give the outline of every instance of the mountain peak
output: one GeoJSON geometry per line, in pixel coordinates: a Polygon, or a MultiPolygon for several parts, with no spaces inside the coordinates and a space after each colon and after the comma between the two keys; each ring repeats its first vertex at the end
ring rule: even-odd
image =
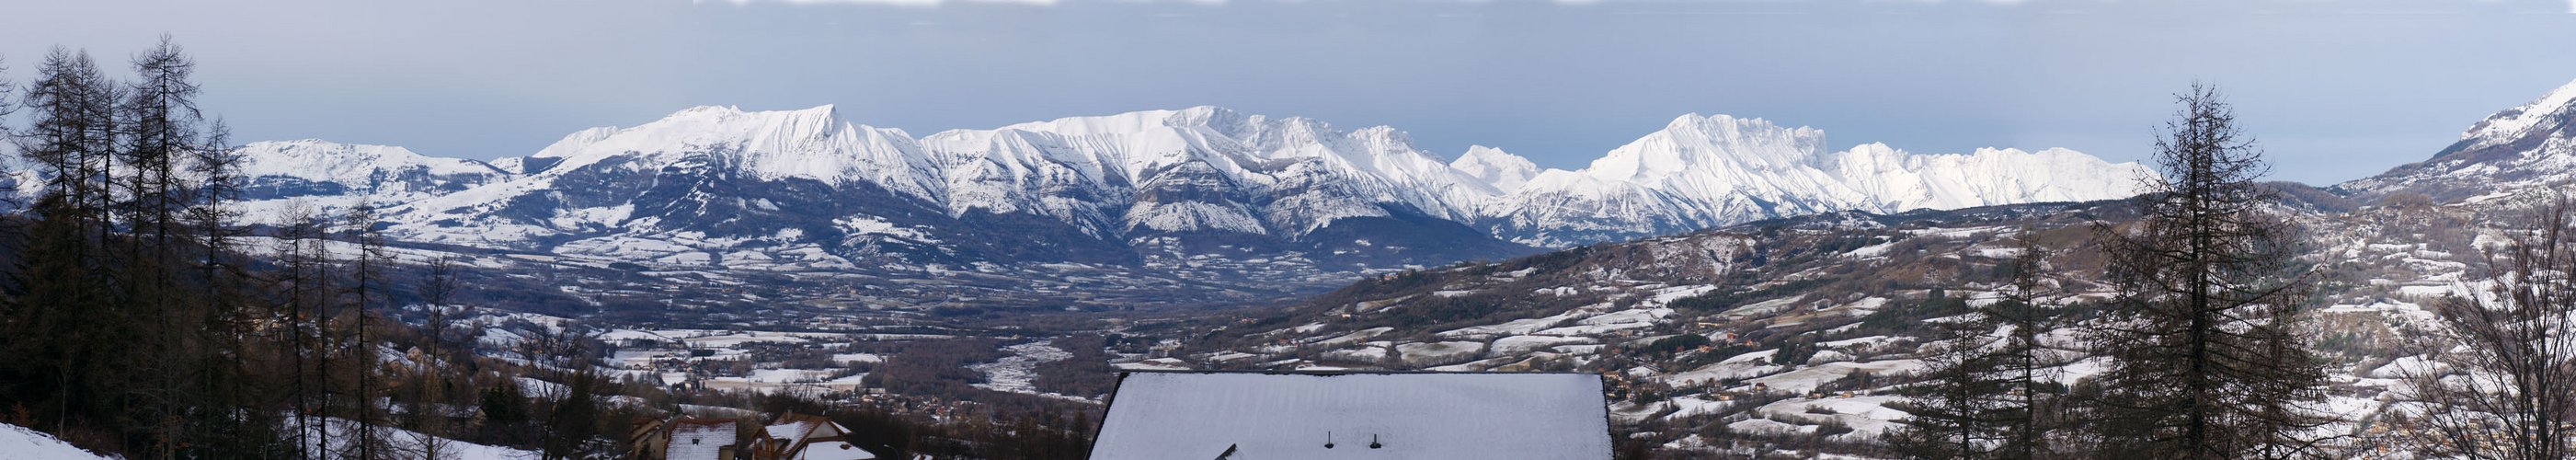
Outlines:
{"type": "Polygon", "coordinates": [[[1525,158],[1508,152],[1499,148],[1480,145],[1471,145],[1456,161],[1463,164],[1493,164],[1523,167],[1517,169],[1535,169],[1534,163],[1525,158]]]}
{"type": "Polygon", "coordinates": [[[2462,140],[2477,143],[2507,142],[2522,137],[2534,131],[2553,131],[2563,128],[2571,118],[2576,118],[2576,81],[2571,81],[2528,103],[2501,111],[2485,119],[2463,132],[2462,140]]]}
{"type": "Polygon", "coordinates": [[[1801,126],[1793,128],[1780,125],[1764,118],[1756,117],[1741,117],[1725,114],[1704,114],[1693,112],[1678,116],[1669,122],[1665,128],[1666,131],[1681,130],[1712,132],[1762,132],[1779,131],[1798,132],[1811,131],[1822,132],[1814,128],[1801,126]]]}
{"type": "Polygon", "coordinates": [[[736,105],[701,105],[679,110],[656,121],[653,123],[693,120],[726,120],[744,118],[785,119],[828,120],[835,121],[839,120],[835,104],[824,104],[801,109],[763,110],[745,110],[736,105]]]}
{"type": "MultiPolygon", "coordinates": [[[[532,201],[510,217],[535,222],[531,235],[593,233],[596,222],[557,219],[576,210],[736,206],[768,213],[781,197],[761,183],[786,180],[801,197],[814,182],[841,192],[894,194],[939,216],[924,219],[1032,219],[1063,224],[1069,233],[1118,244],[1142,229],[1167,233],[1207,231],[1304,237],[1346,219],[1443,220],[1488,232],[1483,235],[1546,245],[1572,244],[1693,229],[1754,219],[1844,209],[1886,210],[2027,201],[2112,198],[2124,193],[2090,184],[2115,169],[2069,151],[2064,162],[2011,150],[1946,156],[1911,155],[1877,143],[1856,147],[1854,154],[1826,153],[1824,131],[1722,114],[1688,114],[1614,150],[1581,171],[1545,169],[1526,158],[1489,146],[1472,146],[1451,160],[1415,147],[1407,134],[1387,125],[1341,130],[1316,118],[1256,116],[1207,105],[1024,122],[994,129],[956,129],[922,137],[843,121],[832,104],[800,109],[748,111],[736,106],[697,106],[640,125],[585,129],[482,178],[457,177],[426,185],[487,184],[424,201],[409,222],[469,221],[458,214],[516,207],[528,195],[580,201],[532,201]],[[689,195],[554,195],[605,183],[689,184],[689,195]],[[745,193],[736,200],[704,200],[706,193],[745,193]]],[[[326,174],[343,183],[358,184],[386,168],[358,167],[326,174]]],[[[376,157],[409,159],[419,156],[393,148],[376,157]]],[[[690,225],[676,220],[637,225],[690,225]]]]}
{"type": "Polygon", "coordinates": [[[250,142],[239,148],[245,152],[258,153],[316,161],[339,161],[350,159],[401,161],[411,162],[431,158],[398,146],[367,144],[344,143],[312,138],[291,140],[250,142]]]}
{"type": "Polygon", "coordinates": [[[1540,173],[1539,168],[1528,159],[1494,148],[1475,144],[1450,163],[1451,167],[1494,186],[1499,192],[1508,193],[1514,191],[1540,173]]]}
{"type": "Polygon", "coordinates": [[[479,175],[500,176],[508,174],[483,162],[465,159],[426,156],[398,146],[342,143],[318,139],[252,142],[238,148],[243,160],[239,167],[242,174],[249,177],[290,177],[313,182],[334,182],[363,187],[377,182],[385,172],[416,171],[437,175],[479,175]]]}
{"type": "Polygon", "coordinates": [[[1677,117],[1662,130],[1646,137],[1650,140],[1660,136],[1676,141],[1696,143],[1738,153],[1751,152],[1763,147],[1781,147],[1791,151],[1809,154],[1821,153],[1825,146],[1824,131],[1810,127],[1786,127],[1762,118],[1741,118],[1723,114],[1703,115],[1693,113],[1677,117]]]}
{"type": "Polygon", "coordinates": [[[1177,116],[1195,118],[1201,118],[1222,115],[1226,115],[1235,113],[1233,109],[1212,105],[1198,105],[1171,111],[1177,116]]]}
{"type": "Polygon", "coordinates": [[[2500,111],[2465,129],[2459,141],[2425,161],[2399,166],[2379,175],[2340,184],[2335,187],[2368,198],[2403,192],[2419,193],[2445,201],[2551,183],[2576,172],[2576,167],[2570,167],[2567,159],[2576,155],[2567,139],[2576,138],[2576,81],[2556,88],[2527,103],[2500,111]]]}
{"type": "Polygon", "coordinates": [[[1075,136],[1105,134],[1136,133],[1158,128],[1173,127],[1223,127],[1239,121],[1244,115],[1229,109],[1208,104],[1183,108],[1145,110],[1099,115],[1065,117],[1012,124],[989,130],[955,129],[946,132],[992,131],[1011,130],[1056,133],[1075,136]]]}
{"type": "Polygon", "coordinates": [[[1585,173],[1609,180],[1634,182],[1659,188],[1666,179],[1692,170],[1713,169],[1753,172],[1797,167],[1825,152],[1824,131],[1809,127],[1784,127],[1760,118],[1740,118],[1724,114],[1708,115],[1693,113],[1677,117],[1664,128],[1613,150],[1606,156],[1592,163],[1585,173]]]}
{"type": "Polygon", "coordinates": [[[1401,146],[1409,149],[1412,144],[1412,140],[1409,134],[1405,132],[1386,125],[1377,125],[1357,129],[1350,132],[1351,137],[1391,146],[1401,146]]]}
{"type": "MultiPolygon", "coordinates": [[[[1704,114],[1696,112],[1690,112],[1677,116],[1668,122],[1666,129],[1675,129],[1717,123],[1732,123],[1736,118],[1726,114],[1704,114]]],[[[1758,117],[1751,121],[1762,121],[1758,117]]]]}

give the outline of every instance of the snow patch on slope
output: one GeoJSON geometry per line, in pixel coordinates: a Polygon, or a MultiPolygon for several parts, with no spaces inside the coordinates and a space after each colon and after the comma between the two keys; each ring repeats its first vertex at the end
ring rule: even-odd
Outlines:
{"type": "Polygon", "coordinates": [[[0,458],[11,460],[103,460],[107,458],[78,448],[51,435],[27,428],[6,424],[0,424],[0,458]]]}

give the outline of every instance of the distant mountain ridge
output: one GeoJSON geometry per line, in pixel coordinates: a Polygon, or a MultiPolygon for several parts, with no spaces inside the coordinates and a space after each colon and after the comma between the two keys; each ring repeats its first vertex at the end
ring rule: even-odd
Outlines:
{"type": "Polygon", "coordinates": [[[800,110],[754,111],[714,106],[691,108],[639,126],[584,129],[530,155],[483,162],[421,155],[396,147],[348,145],[309,140],[249,144],[252,221],[273,220],[293,201],[326,215],[364,201],[388,206],[389,233],[402,240],[687,268],[938,271],[1037,263],[1102,264],[1176,273],[1183,279],[1324,282],[1363,272],[1495,259],[1559,247],[1666,234],[1762,219],[1843,210],[1880,212],[2126,197],[2149,171],[2134,163],[2113,164],[2070,150],[1983,149],[1971,154],[1923,155],[1874,144],[1829,152],[1822,130],[1719,115],[1686,115],[1576,171],[1542,169],[1523,157],[1479,145],[1452,159],[1418,148],[1403,132],[1383,126],[1345,130],[1308,118],[1276,118],[1205,106],[1052,120],[922,135],[846,122],[829,105],[800,110]]]}
{"type": "Polygon", "coordinates": [[[1946,209],[2035,202],[2098,200],[2131,196],[2153,171],[2134,163],[2113,164],[2069,149],[2047,149],[2034,153],[2011,149],[1981,149],[1971,154],[1928,155],[1908,153],[1876,142],[1841,151],[1827,151],[1824,133],[1819,129],[1782,127],[1764,120],[1691,114],[1677,118],[1662,129],[1614,150],[1581,171],[1552,170],[1540,173],[1502,199],[1490,201],[1478,221],[1497,235],[1536,245],[1561,246],[1662,235],[1762,219],[1845,210],[1893,213],[1916,209],[1946,209]]]}

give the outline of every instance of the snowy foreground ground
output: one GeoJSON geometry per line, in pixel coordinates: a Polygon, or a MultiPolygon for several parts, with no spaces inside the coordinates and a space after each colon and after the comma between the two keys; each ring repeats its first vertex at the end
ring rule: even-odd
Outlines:
{"type": "MultiPolygon", "coordinates": [[[[443,459],[462,460],[532,460],[541,458],[540,452],[484,445],[427,436],[417,432],[390,427],[378,427],[378,435],[385,440],[385,448],[395,452],[422,452],[424,441],[440,443],[438,450],[444,451],[438,457],[443,459]]],[[[327,418],[322,421],[322,431],[327,432],[323,437],[331,442],[322,450],[346,452],[352,448],[347,441],[356,437],[356,425],[344,419],[327,418]]]]}
{"type": "Polygon", "coordinates": [[[50,435],[14,425],[0,424],[0,460],[89,460],[105,458],[70,445],[50,435]]]}
{"type": "MultiPolygon", "coordinates": [[[[50,435],[27,428],[0,423],[0,460],[100,460],[109,458],[77,448],[50,435]]],[[[523,460],[540,458],[537,452],[482,445],[441,439],[448,454],[441,457],[459,460],[523,460]]],[[[417,433],[394,428],[383,428],[383,434],[394,449],[405,451],[417,451],[423,438],[417,433]]],[[[348,435],[345,424],[337,420],[327,423],[335,439],[348,435]]]]}

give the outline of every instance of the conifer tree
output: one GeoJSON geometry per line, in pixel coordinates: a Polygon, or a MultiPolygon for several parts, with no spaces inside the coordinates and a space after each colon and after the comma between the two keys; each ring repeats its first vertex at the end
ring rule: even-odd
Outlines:
{"type": "Polygon", "coordinates": [[[2048,250],[2037,243],[2036,229],[2024,228],[2017,239],[2017,254],[2003,265],[2010,275],[1994,301],[1979,309],[1995,324],[2007,330],[1997,340],[1992,359],[2006,396],[1994,406],[1988,415],[2006,432],[1996,458],[2031,459],[2055,457],[2046,441],[2055,427],[2046,407],[2056,401],[2043,400],[2044,394],[2055,393],[2054,369],[2065,364],[2063,357],[2043,343],[2042,334],[2059,327],[2045,297],[2054,290],[2041,276],[2047,269],[2048,250]]]}
{"type": "Polygon", "coordinates": [[[315,297],[310,292],[315,288],[319,262],[309,250],[311,239],[318,238],[319,225],[310,208],[303,201],[291,202],[281,216],[284,224],[277,234],[277,241],[272,258],[276,266],[272,291],[277,292],[278,300],[270,316],[285,332],[291,370],[287,393],[292,416],[290,444],[301,450],[327,444],[317,423],[321,411],[315,396],[323,385],[313,362],[317,361],[320,349],[315,297]]]}
{"type": "Polygon", "coordinates": [[[242,156],[230,142],[229,128],[220,118],[209,122],[201,143],[186,150],[186,165],[194,180],[183,197],[185,204],[183,212],[184,226],[193,234],[198,259],[195,263],[205,298],[214,303],[215,325],[234,331],[243,331],[248,312],[240,291],[246,278],[237,245],[241,230],[233,227],[241,212],[232,203],[239,198],[242,186],[240,167],[242,156]]]}
{"type": "Polygon", "coordinates": [[[448,374],[445,356],[441,351],[447,329],[446,309],[457,287],[455,257],[441,254],[430,259],[416,289],[428,311],[426,348],[416,370],[419,399],[413,406],[421,409],[413,411],[419,421],[412,429],[419,434],[414,441],[420,458],[441,458],[452,453],[452,446],[442,437],[449,436],[450,420],[443,408],[449,402],[447,396],[453,381],[448,374]]]}
{"type": "MultiPolygon", "coordinates": [[[[5,56],[0,56],[0,120],[4,120],[16,112],[16,103],[15,96],[17,85],[8,75],[9,70],[5,56]]],[[[17,184],[11,182],[7,191],[11,192],[10,197],[0,198],[0,201],[6,201],[13,207],[26,204],[14,202],[17,184]]],[[[0,123],[0,141],[5,141],[12,138],[12,128],[5,123],[0,123]]]]}
{"type": "Polygon", "coordinates": [[[42,178],[28,212],[35,221],[26,230],[25,251],[15,265],[14,310],[0,330],[0,348],[12,357],[0,374],[0,383],[18,403],[53,423],[53,432],[62,433],[73,427],[107,427],[129,422],[129,395],[116,390],[133,377],[133,349],[119,346],[117,340],[135,336],[133,316],[116,298],[104,243],[107,220],[102,212],[107,158],[114,146],[114,88],[86,53],[56,47],[46,56],[23,95],[22,106],[31,112],[27,128],[14,132],[17,153],[35,165],[42,178]]]}
{"type": "Polygon", "coordinates": [[[377,343],[369,337],[371,308],[377,300],[387,297],[382,285],[384,264],[390,260],[373,204],[362,203],[350,209],[345,221],[357,251],[349,262],[351,309],[346,315],[350,324],[349,375],[355,385],[352,421],[357,425],[351,444],[355,459],[375,460],[385,454],[385,442],[376,408],[377,343]]]}
{"type": "Polygon", "coordinates": [[[123,166],[113,171],[112,185],[121,186],[114,199],[119,211],[118,233],[125,241],[118,277],[124,301],[151,329],[140,337],[135,347],[146,357],[141,364],[154,385],[148,391],[152,398],[140,415],[156,430],[153,450],[167,456],[200,441],[195,433],[201,424],[221,423],[225,420],[199,420],[192,409],[209,406],[229,363],[196,359],[214,341],[206,324],[205,298],[182,295],[181,277],[195,273],[185,266],[193,260],[182,255],[188,241],[181,220],[191,186],[180,163],[203,141],[199,128],[202,117],[194,101],[200,89],[191,79],[195,63],[165,34],[158,45],[135,57],[131,64],[139,80],[129,86],[117,109],[122,142],[113,159],[123,166]]]}
{"type": "Polygon", "coordinates": [[[2231,108],[2212,87],[2197,85],[2178,98],[2183,106],[2157,144],[2157,162],[2164,173],[2136,203],[2144,217],[2134,225],[2097,227],[2109,257],[2109,277],[2120,291],[2105,318],[2091,331],[2096,352],[2116,359],[2094,382],[2102,396],[2088,401],[2100,457],[2174,459],[2297,458],[2320,456],[2316,442],[2302,433],[2327,421],[2309,411],[2323,400],[2321,365],[2307,353],[2297,320],[2309,302],[2306,275],[2295,259],[2295,228],[2268,208],[2277,198],[2256,182],[2267,170],[2251,140],[2238,128],[2231,108]]]}
{"type": "Polygon", "coordinates": [[[139,80],[129,88],[121,111],[126,119],[127,146],[121,153],[122,161],[132,171],[126,181],[128,214],[126,225],[139,242],[160,249],[162,259],[176,258],[175,239],[183,237],[181,217],[186,207],[187,181],[183,162],[204,140],[199,129],[204,119],[195,101],[201,90],[191,79],[196,63],[166,34],[156,46],[137,56],[132,63],[139,80]]]}
{"type": "Polygon", "coordinates": [[[427,308],[427,354],[433,357],[432,362],[438,362],[436,357],[441,356],[441,348],[445,345],[446,333],[449,328],[447,310],[460,286],[457,259],[454,255],[441,254],[430,258],[422,269],[421,277],[415,290],[427,308]]]}
{"type": "MultiPolygon", "coordinates": [[[[1998,371],[2002,357],[1991,349],[2000,342],[1994,335],[1997,323],[1993,316],[1982,312],[1972,312],[1932,324],[1940,341],[1925,345],[1928,379],[1913,388],[1919,394],[1906,410],[1912,414],[1904,428],[1891,433],[1889,445],[1908,458],[1945,459],[1995,458],[2007,436],[2003,422],[1996,415],[2007,398],[2003,395],[2008,383],[1998,371]]],[[[1938,290],[1925,300],[1930,310],[1955,301],[1938,290]]]]}
{"type": "Polygon", "coordinates": [[[598,428],[600,415],[599,392],[605,381],[591,365],[578,364],[577,370],[565,374],[565,393],[553,403],[545,424],[546,438],[542,445],[542,456],[547,459],[570,459],[585,458],[593,451],[592,441],[600,434],[598,428]]]}

